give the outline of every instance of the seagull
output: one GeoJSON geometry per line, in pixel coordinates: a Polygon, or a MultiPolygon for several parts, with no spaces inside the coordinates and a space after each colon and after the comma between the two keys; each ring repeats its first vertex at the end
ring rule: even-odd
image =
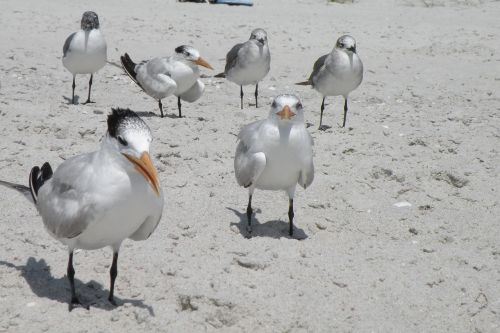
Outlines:
{"type": "Polygon", "coordinates": [[[270,69],[270,51],[269,51],[267,34],[265,30],[258,28],[251,32],[250,39],[244,43],[237,44],[227,53],[226,60],[225,71],[214,77],[226,78],[230,81],[240,85],[240,89],[241,109],[243,109],[243,85],[255,84],[255,101],[256,109],[258,106],[258,84],[268,73],[270,69]]]}
{"type": "Polygon", "coordinates": [[[363,65],[361,60],[356,52],[356,42],[354,38],[348,35],[343,35],[338,39],[334,48],[331,52],[318,58],[314,64],[312,73],[307,81],[296,83],[299,85],[310,85],[323,95],[321,109],[319,129],[324,130],[328,128],[322,126],[322,119],[325,101],[326,96],[337,96],[342,95],[344,98],[344,117],[342,127],[345,127],[348,108],[348,94],[359,86],[363,78],[363,65]]]}
{"type": "Polygon", "coordinates": [[[104,37],[99,29],[99,22],[97,14],[91,11],[88,11],[83,14],[81,22],[81,29],[69,35],[64,44],[63,49],[63,56],[62,61],[65,68],[73,74],[72,95],[72,103],[75,104],[75,99],[74,94],[76,85],[75,80],[76,74],[91,74],[89,82],[89,88],[87,101],[83,104],[91,103],[90,98],[93,74],[103,67],[107,61],[107,46],[104,37]]]}
{"type": "Polygon", "coordinates": [[[122,67],[132,80],[150,96],[158,101],[162,119],[163,117],[163,109],[161,100],[173,94],[178,97],[178,106],[179,118],[182,118],[181,107],[181,99],[188,102],[193,102],[200,98],[204,90],[204,83],[199,79],[200,75],[198,65],[211,69],[213,69],[209,63],[201,57],[199,51],[190,46],[183,45],[176,48],[174,56],[166,57],[159,57],[137,64],[133,62],[129,55],[126,52],[121,58],[122,67]]]}
{"type": "Polygon", "coordinates": [[[236,178],[239,185],[249,189],[249,197],[247,209],[248,233],[252,232],[251,224],[252,210],[251,203],[254,189],[273,190],[283,190],[287,192],[289,199],[289,235],[293,236],[293,199],[297,183],[305,189],[311,185],[314,177],[313,152],[312,153],[313,139],[305,128],[303,106],[297,96],[288,94],[276,96],[272,104],[268,118],[248,124],[241,131],[238,136],[239,142],[236,149],[234,164],[236,178]]]}
{"type": "Polygon", "coordinates": [[[108,129],[98,151],[76,156],[65,161],[53,172],[49,163],[44,163],[41,168],[37,166],[32,168],[29,178],[29,187],[2,181],[0,183],[19,191],[26,196],[30,193],[32,199],[42,218],[45,228],[51,236],[68,247],[69,255],[67,274],[71,289],[70,311],[76,306],[84,306],[77,297],[74,281],[73,253],[75,249],[93,250],[109,246],[113,249],[113,259],[110,271],[110,290],[108,300],[115,306],[114,287],[117,274],[117,263],[120,244],[127,238],[138,241],[147,239],[156,228],[161,218],[164,202],[163,193],[159,183],[156,170],[153,165],[149,153],[149,149],[152,138],[151,131],[144,121],[134,112],[128,109],[113,109],[107,119],[108,129]]]}

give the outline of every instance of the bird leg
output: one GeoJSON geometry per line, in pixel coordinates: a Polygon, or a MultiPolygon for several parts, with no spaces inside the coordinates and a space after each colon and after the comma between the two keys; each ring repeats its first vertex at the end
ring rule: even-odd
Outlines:
{"type": "Polygon", "coordinates": [[[256,108],[258,108],[258,83],[256,84],[255,93],[255,98],[256,108]]]}
{"type": "Polygon", "coordinates": [[[92,82],[93,78],[93,74],[91,74],[89,82],[89,86],[88,97],[85,103],[84,104],[92,103],[90,99],[91,91],[92,82]]]}
{"type": "Polygon", "coordinates": [[[161,114],[161,118],[165,117],[164,116],[162,105],[162,104],[161,100],[158,100],[158,103],[161,114]]]}
{"type": "Polygon", "coordinates": [[[178,99],[178,113],[179,111],[178,117],[181,118],[182,118],[181,109],[181,100],[179,96],[178,99]]]}
{"type": "Polygon", "coordinates": [[[289,235],[292,236],[293,236],[293,220],[294,216],[293,207],[293,199],[289,199],[289,209],[288,213],[289,219],[289,235]]]}
{"type": "Polygon", "coordinates": [[[76,75],[73,75],[72,91],[72,104],[75,104],[75,99],[74,94],[76,85],[75,83],[75,79],[76,75]]]}
{"type": "Polygon", "coordinates": [[[253,211],[251,205],[252,195],[249,195],[249,199],[246,213],[247,215],[247,230],[250,235],[252,233],[251,220],[252,215],[253,211]]]}
{"type": "Polygon", "coordinates": [[[243,98],[244,94],[243,93],[243,89],[241,85],[240,87],[240,93],[241,105],[241,109],[243,109],[243,98]]]}
{"type": "Polygon", "coordinates": [[[348,102],[347,98],[345,98],[344,111],[344,116],[343,123],[342,127],[344,128],[346,123],[346,117],[348,109],[348,102]]]}
{"type": "Polygon", "coordinates": [[[322,130],[324,130],[322,126],[322,118],[324,109],[325,105],[324,107],[325,99],[327,97],[323,97],[322,103],[321,106],[320,121],[319,128],[317,129],[322,130]]]}
{"type": "Polygon", "coordinates": [[[69,304],[69,311],[72,311],[74,307],[79,306],[81,306],[89,310],[89,306],[85,306],[81,303],[76,294],[74,281],[75,271],[73,265],[73,251],[71,251],[69,255],[68,265],[67,270],[67,275],[70,283],[71,291],[71,300],[69,304]]]}
{"type": "Polygon", "coordinates": [[[117,275],[117,268],[118,252],[114,252],[113,255],[113,261],[110,270],[110,290],[108,299],[110,303],[116,306],[116,303],[114,299],[114,288],[115,282],[117,275]]]}

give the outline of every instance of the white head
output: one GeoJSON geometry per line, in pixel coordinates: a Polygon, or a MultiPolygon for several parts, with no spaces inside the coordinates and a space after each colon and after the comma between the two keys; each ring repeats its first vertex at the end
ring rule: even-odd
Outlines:
{"type": "Polygon", "coordinates": [[[304,113],[303,106],[300,100],[296,95],[290,94],[282,94],[275,97],[272,103],[271,108],[269,115],[269,119],[273,120],[279,124],[287,124],[304,123],[304,113]]]}
{"type": "Polygon", "coordinates": [[[345,51],[348,52],[356,53],[356,42],[354,38],[348,35],[343,35],[337,40],[335,48],[340,49],[345,51]]]}
{"type": "Polygon", "coordinates": [[[263,45],[267,45],[268,41],[267,35],[266,31],[260,28],[256,28],[258,29],[254,29],[251,33],[250,40],[254,40],[260,44],[263,45]]]}
{"type": "Polygon", "coordinates": [[[175,51],[178,58],[183,60],[189,63],[202,66],[211,69],[213,69],[211,65],[201,57],[199,51],[194,48],[195,47],[185,45],[181,45],[176,48],[175,51]]]}
{"type": "Polygon", "coordinates": [[[158,180],[156,170],[153,165],[149,153],[150,144],[152,140],[151,132],[147,124],[134,112],[129,109],[123,109],[118,108],[112,109],[112,113],[107,117],[108,131],[108,135],[109,141],[114,148],[128,160],[135,168],[149,183],[155,192],[159,195],[160,191],[159,181],[158,180]]]}

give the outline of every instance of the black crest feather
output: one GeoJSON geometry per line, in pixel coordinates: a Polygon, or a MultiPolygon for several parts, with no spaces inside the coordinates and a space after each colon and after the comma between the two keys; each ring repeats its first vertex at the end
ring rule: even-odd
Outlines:
{"type": "Polygon", "coordinates": [[[108,115],[107,122],[109,135],[116,138],[119,127],[125,123],[136,119],[142,122],[139,116],[133,111],[129,109],[116,108],[112,108],[112,113],[108,115]]]}
{"type": "Polygon", "coordinates": [[[175,52],[178,53],[186,53],[187,51],[188,46],[186,45],[180,45],[182,46],[177,46],[179,47],[175,48],[175,52]]]}

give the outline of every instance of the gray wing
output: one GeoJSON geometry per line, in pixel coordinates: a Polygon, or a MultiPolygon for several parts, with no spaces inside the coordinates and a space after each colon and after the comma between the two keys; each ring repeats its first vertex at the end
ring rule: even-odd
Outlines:
{"type": "Polygon", "coordinates": [[[239,50],[243,47],[244,43],[240,43],[238,44],[237,44],[227,53],[226,58],[225,73],[226,73],[232,68],[236,65],[239,50]]]}
{"type": "Polygon", "coordinates": [[[48,231],[58,238],[74,238],[80,234],[85,230],[89,223],[96,219],[95,199],[92,195],[95,190],[90,187],[94,184],[91,180],[95,177],[96,173],[89,160],[92,159],[93,154],[86,154],[77,156],[64,162],[56,171],[51,179],[40,188],[37,203],[37,207],[42,217],[44,224],[48,231]]]}
{"type": "Polygon", "coordinates": [[[75,32],[70,35],[69,35],[64,44],[63,49],[63,56],[64,58],[69,50],[70,46],[70,45],[76,32],[75,32]]]}
{"type": "Polygon", "coordinates": [[[236,180],[240,186],[248,187],[251,186],[260,175],[266,166],[266,155],[262,152],[256,152],[251,149],[258,134],[258,132],[265,120],[260,120],[246,125],[241,131],[238,136],[239,142],[236,150],[234,164],[236,180]]]}
{"type": "Polygon", "coordinates": [[[315,63],[314,62],[313,70],[308,80],[312,83],[313,77],[315,77],[323,66],[328,55],[329,54],[326,54],[317,59],[315,63]]]}

